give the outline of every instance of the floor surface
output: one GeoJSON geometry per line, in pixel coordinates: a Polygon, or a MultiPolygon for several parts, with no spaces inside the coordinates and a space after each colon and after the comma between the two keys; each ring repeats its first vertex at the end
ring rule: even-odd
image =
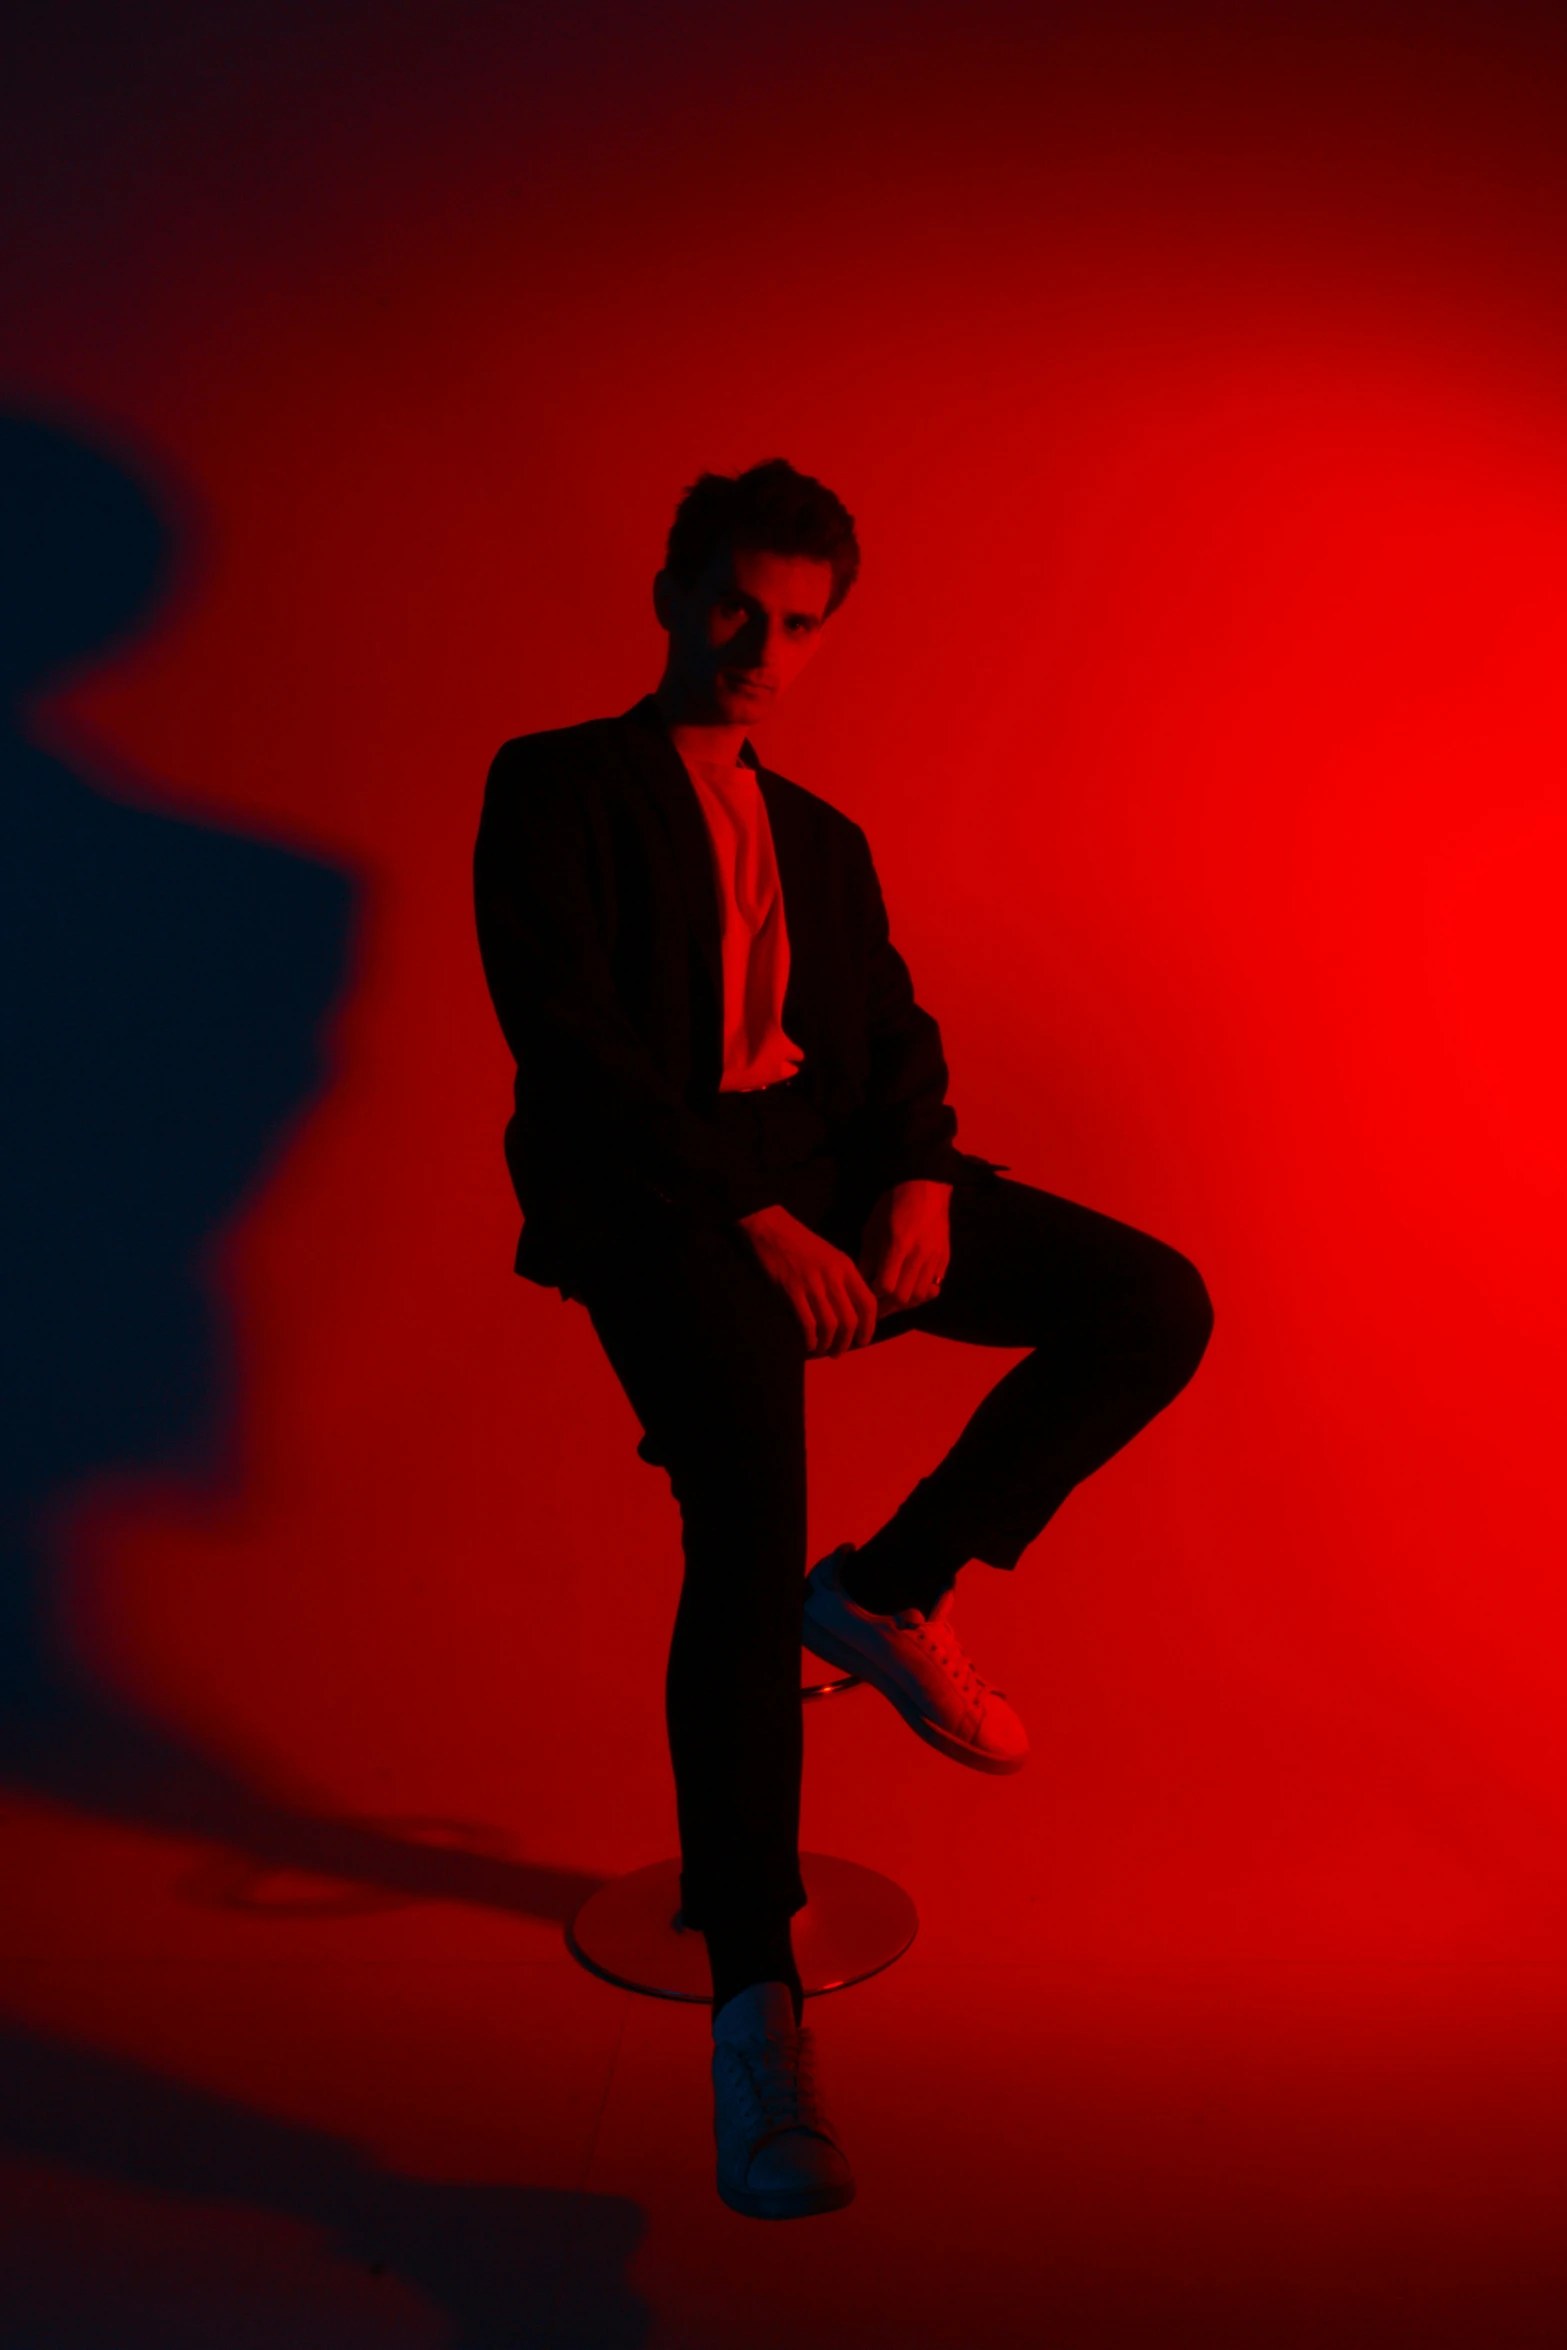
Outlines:
{"type": "MultiPolygon", "coordinates": [[[[1376,1957],[1185,1954],[1026,1948],[1006,1899],[967,1900],[957,1854],[913,1885],[926,1917],[912,1952],[882,1978],[812,2003],[829,2095],[861,2181],[850,2211],[785,2227],[735,2218],[713,2194],[704,2012],[613,1990],[570,1960],[557,1923],[475,1899],[427,1898],[328,1874],[247,1864],[203,1841],[108,1825],[30,1797],[0,1812],[0,1861],[10,1891],[0,1966],[0,2343],[8,2350],[495,2350],[518,2344],[751,2350],[1007,2341],[1078,2350],[1558,2350],[1567,2311],[1567,1981],[1556,1963],[1462,1952],[1376,1957]]],[[[888,1725],[844,1708],[836,1741],[882,1737],[888,1725]]]]}

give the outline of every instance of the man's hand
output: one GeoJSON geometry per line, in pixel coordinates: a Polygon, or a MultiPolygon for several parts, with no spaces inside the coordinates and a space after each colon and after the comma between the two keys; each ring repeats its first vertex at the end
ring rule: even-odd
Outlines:
{"type": "Polygon", "coordinates": [[[926,1303],[938,1294],[950,1260],[950,1183],[921,1179],[902,1182],[881,1195],[866,1224],[859,1256],[859,1268],[884,1310],[898,1310],[926,1303]]]}
{"type": "Polygon", "coordinates": [[[875,1331],[877,1302],[852,1259],[779,1206],[772,1204],[739,1219],[754,1248],[764,1272],[786,1293],[803,1328],[808,1356],[839,1355],[848,1347],[868,1345],[875,1331]]]}

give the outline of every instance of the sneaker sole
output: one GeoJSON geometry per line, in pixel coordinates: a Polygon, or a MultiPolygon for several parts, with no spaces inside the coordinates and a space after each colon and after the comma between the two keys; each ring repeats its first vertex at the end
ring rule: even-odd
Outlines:
{"type": "Polygon", "coordinates": [[[815,2216],[846,2207],[855,2199],[855,2184],[851,2181],[843,2186],[784,2192],[752,2192],[742,2189],[728,2190],[720,2179],[717,2189],[721,2201],[730,2209],[747,2218],[776,2221],[815,2216]]]}
{"type": "Polygon", "coordinates": [[[815,1656],[859,1677],[883,1695],[915,1733],[945,1757],[990,1775],[1011,1775],[1023,1768],[1028,1754],[1012,1757],[989,1755],[951,1733],[920,1713],[912,1698],[896,1684],[890,1684],[878,1674],[871,1659],[813,1625],[807,1612],[802,1638],[803,1645],[815,1656]]]}

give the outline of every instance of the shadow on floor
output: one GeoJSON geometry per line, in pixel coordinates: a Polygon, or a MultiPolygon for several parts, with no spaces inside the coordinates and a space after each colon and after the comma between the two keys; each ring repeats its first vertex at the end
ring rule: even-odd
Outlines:
{"type": "Polygon", "coordinates": [[[407,2334],[406,2323],[380,2322],[374,2294],[354,2289],[359,2279],[401,2281],[450,2321],[452,2349],[635,2350],[648,2333],[648,2311],[625,2277],[644,2224],[638,2206],[622,2198],[495,2185],[425,2181],[382,2170],[349,2145],[305,2126],[259,2114],[115,2058],[0,2025],[0,2152],[54,2172],[32,2196],[30,2171],[7,2198],[4,2340],[92,2350],[203,2350],[220,2339],[228,2350],[273,2350],[280,2321],[299,2350],[317,2340],[350,2350],[356,2336],[370,2349],[407,2334]],[[321,2234],[319,2246],[260,2231],[260,2244],[223,2233],[223,2211],[280,2216],[321,2234]],[[118,2216],[97,2191],[107,2184],[160,2200],[118,2216]],[[265,2296],[246,2275],[260,2254],[278,2288],[265,2296]],[[285,2269],[290,2252],[302,2262],[297,2290],[285,2269]],[[17,2220],[31,2206],[25,2241],[17,2220]]]}

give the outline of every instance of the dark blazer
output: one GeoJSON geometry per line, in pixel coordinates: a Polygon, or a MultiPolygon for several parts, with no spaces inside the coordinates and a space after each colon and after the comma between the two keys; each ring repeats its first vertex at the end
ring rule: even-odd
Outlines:
{"type": "MultiPolygon", "coordinates": [[[[778,1185],[713,1118],[722,1066],[720,909],[709,834],[693,787],[651,696],[622,716],[511,740],[490,767],[475,857],[476,924],[488,987],[517,1065],[515,1114],[506,1132],[506,1154],[525,1219],[516,1270],[554,1285],[627,1214],[655,1199],[681,1214],[724,1224],[778,1198],[778,1185]]],[[[827,1148],[868,1201],[892,1183],[919,1176],[958,1182],[988,1166],[957,1151],[938,1026],[916,1003],[906,966],[893,946],[867,839],[857,825],[810,792],[762,768],[747,743],[742,756],[756,768],[775,841],[791,954],[784,1027],[806,1056],[797,1084],[825,1120],[827,1148]]]]}

